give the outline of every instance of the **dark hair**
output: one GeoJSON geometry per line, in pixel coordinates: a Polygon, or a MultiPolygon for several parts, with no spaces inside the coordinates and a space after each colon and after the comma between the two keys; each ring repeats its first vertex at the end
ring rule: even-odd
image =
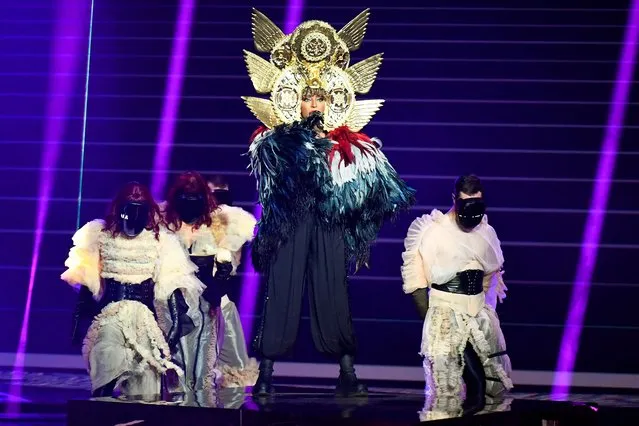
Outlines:
{"type": "Polygon", "coordinates": [[[229,188],[229,186],[228,182],[224,176],[220,175],[212,175],[214,176],[210,176],[207,180],[208,183],[211,183],[214,187],[223,188],[229,188]]]}
{"type": "Polygon", "coordinates": [[[454,185],[454,192],[455,198],[459,198],[459,197],[462,192],[466,194],[472,195],[482,191],[482,196],[484,191],[480,178],[475,175],[469,174],[471,175],[463,175],[457,178],[454,185]]]}
{"type": "Polygon", "coordinates": [[[169,229],[174,232],[180,229],[182,224],[175,206],[177,196],[182,193],[197,194],[204,196],[206,206],[205,213],[195,221],[192,228],[197,229],[204,224],[208,226],[212,224],[211,214],[217,208],[217,204],[209,189],[206,181],[202,175],[195,171],[188,171],[179,175],[174,183],[169,190],[166,202],[165,215],[165,221],[169,229]]]}
{"type": "Polygon", "coordinates": [[[149,211],[149,215],[145,229],[154,231],[155,238],[159,240],[159,233],[161,221],[160,209],[151,194],[147,186],[136,182],[130,182],[120,189],[116,196],[112,201],[106,216],[104,231],[110,233],[114,238],[122,231],[119,219],[120,213],[120,208],[126,203],[130,201],[140,202],[144,202],[148,203],[150,207],[149,211]]]}

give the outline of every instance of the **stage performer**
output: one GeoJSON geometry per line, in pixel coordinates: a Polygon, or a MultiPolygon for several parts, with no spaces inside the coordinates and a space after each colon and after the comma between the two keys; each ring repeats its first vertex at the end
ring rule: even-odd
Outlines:
{"type": "Polygon", "coordinates": [[[191,171],[180,174],[170,189],[166,201],[161,206],[168,229],[175,232],[191,259],[198,267],[197,276],[207,287],[200,299],[197,314],[193,319],[196,330],[181,339],[174,356],[185,372],[185,386],[192,391],[210,390],[217,386],[228,387],[254,386],[258,373],[257,360],[248,357],[244,335],[235,304],[226,297],[228,279],[237,272],[242,247],[252,240],[256,223],[254,216],[240,208],[226,205],[217,205],[205,179],[197,172],[191,171]]]}
{"type": "MultiPolygon", "coordinates": [[[[221,302],[222,314],[224,318],[224,331],[223,344],[219,354],[220,363],[237,371],[246,371],[245,365],[252,365],[250,379],[238,381],[242,385],[254,385],[257,377],[255,359],[249,358],[245,342],[245,338],[238,309],[229,293],[236,296],[241,288],[240,278],[234,271],[226,282],[226,293],[222,295],[221,302]]],[[[237,211],[234,209],[226,209],[233,206],[233,197],[230,185],[226,178],[221,175],[215,175],[207,178],[207,183],[218,206],[229,211],[237,211]]],[[[238,250],[232,253],[234,265],[240,265],[242,258],[242,250],[238,250]]],[[[245,212],[251,216],[254,225],[256,221],[251,213],[245,212]]],[[[233,403],[236,404],[238,400],[233,403]]]]}
{"type": "Polygon", "coordinates": [[[462,383],[465,383],[466,393],[464,409],[474,411],[484,406],[486,396],[497,397],[512,388],[510,361],[496,311],[497,300],[504,301],[506,288],[502,276],[503,256],[499,240],[493,227],[489,225],[485,211],[484,190],[479,178],[473,175],[460,176],[455,182],[452,197],[454,205],[446,214],[436,210],[418,218],[410,225],[406,239],[402,265],[403,291],[412,296],[424,323],[420,355],[424,356],[423,364],[425,372],[427,396],[431,396],[441,404],[448,400],[453,404],[462,397],[462,383]]]}
{"type": "Polygon", "coordinates": [[[83,343],[82,354],[88,366],[94,397],[111,397],[116,390],[126,399],[160,399],[162,378],[169,371],[182,376],[182,370],[171,361],[170,347],[174,346],[182,335],[188,334],[193,328],[187,312],[197,310],[198,299],[204,288],[195,275],[196,267],[189,259],[177,238],[160,225],[158,207],[146,186],[132,182],[123,187],[113,201],[105,220],[93,220],[77,231],[73,237],[74,244],[65,263],[67,269],[60,278],[73,286],[81,284],[79,302],[76,311],[78,317],[87,315],[93,318],[83,343]],[[156,308],[169,313],[166,339],[156,319],[156,308]]]}
{"type": "Polygon", "coordinates": [[[375,80],[381,61],[380,53],[349,67],[350,52],[360,47],[370,12],[365,10],[339,31],[323,21],[306,21],[287,36],[263,14],[254,10],[252,19],[255,44],[258,51],[270,53],[270,62],[245,50],[245,58],[251,80],[258,93],[271,93],[271,100],[249,97],[244,98],[248,107],[264,125],[253,133],[249,150],[251,169],[258,182],[259,201],[263,210],[252,252],[254,266],[266,279],[266,289],[261,324],[256,339],[256,349],[261,355],[260,374],[253,394],[265,396],[271,394],[274,360],[284,355],[294,344],[299,326],[302,297],[308,282],[313,340],[317,350],[339,361],[340,369],[336,390],[338,395],[367,395],[366,386],[359,382],[353,366],[356,346],[349,302],[347,275],[352,264],[356,269],[368,263],[369,249],[383,223],[414,203],[414,191],[401,180],[380,149],[382,143],[359,132],[382,105],[382,100],[355,101],[355,93],[367,93],[375,80]]]}

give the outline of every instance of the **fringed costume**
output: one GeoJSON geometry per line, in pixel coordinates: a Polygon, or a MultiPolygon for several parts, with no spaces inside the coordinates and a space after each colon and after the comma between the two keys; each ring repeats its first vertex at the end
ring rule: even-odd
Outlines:
{"type": "Polygon", "coordinates": [[[424,357],[423,364],[425,372],[427,398],[432,402],[431,410],[436,418],[437,412],[444,413],[462,409],[464,382],[467,402],[471,396],[477,400],[477,410],[485,402],[484,395],[496,398],[512,387],[510,359],[506,353],[505,341],[495,309],[498,300],[504,300],[506,288],[503,281],[501,269],[504,261],[499,239],[483,214],[474,216],[482,221],[471,230],[459,229],[454,210],[447,214],[434,209],[431,214],[421,216],[411,224],[405,242],[402,271],[404,293],[414,295],[424,321],[420,354],[424,357]]]}
{"type": "MultiPolygon", "coordinates": [[[[175,340],[182,334],[190,331],[190,324],[181,329],[188,322],[183,319],[187,312],[195,313],[203,287],[194,274],[196,267],[189,259],[176,236],[161,228],[157,238],[154,231],[145,229],[135,237],[119,234],[114,237],[110,231],[104,230],[103,220],[94,220],[79,229],[72,238],[74,244],[64,265],[68,268],[60,278],[72,285],[81,284],[81,295],[88,295],[96,301],[97,310],[89,308],[90,315],[96,314],[84,339],[82,354],[88,366],[94,396],[111,396],[116,389],[127,399],[158,399],[161,393],[161,378],[169,369],[182,376],[182,370],[172,361],[168,341],[175,340]],[[156,311],[169,311],[169,302],[177,298],[184,311],[176,310],[167,315],[165,328],[168,334],[166,339],[156,319],[156,311]]],[[[84,307],[93,305],[91,300],[83,300],[84,307]]]]}
{"type": "Polygon", "coordinates": [[[353,366],[356,344],[349,303],[347,277],[349,265],[360,266],[367,264],[370,246],[385,221],[414,203],[414,191],[401,180],[380,149],[382,143],[359,132],[381,106],[382,100],[355,101],[355,93],[367,93],[375,80],[382,56],[377,54],[349,68],[350,51],[360,48],[369,14],[367,9],[338,32],[326,22],[310,21],[303,23],[289,35],[285,35],[265,15],[253,10],[253,33],[257,50],[271,53],[270,62],[245,50],[245,58],[254,87],[260,93],[272,93],[271,100],[245,96],[245,103],[264,125],[253,134],[249,150],[251,171],[256,176],[262,213],[253,250],[253,264],[266,278],[266,291],[261,324],[256,340],[256,348],[263,358],[260,367],[260,376],[253,393],[264,396],[272,393],[271,380],[274,360],[289,351],[296,340],[303,294],[308,283],[313,341],[319,351],[341,361],[337,392],[346,395],[366,394],[365,386],[358,382],[353,366]],[[301,117],[302,100],[312,94],[319,94],[327,100],[324,112],[301,117]]]}
{"type": "Polygon", "coordinates": [[[239,264],[243,245],[252,240],[257,220],[249,213],[240,208],[223,205],[218,207],[211,215],[212,222],[210,226],[203,224],[196,229],[183,221],[176,234],[188,252],[192,261],[198,266],[197,276],[206,287],[192,319],[195,325],[195,330],[180,340],[174,355],[175,360],[185,371],[184,380],[181,386],[192,392],[209,392],[218,387],[237,387],[252,386],[257,379],[258,367],[255,358],[249,358],[242,328],[236,305],[226,295],[226,280],[217,273],[221,266],[230,265],[228,274],[235,275],[239,264]]]}

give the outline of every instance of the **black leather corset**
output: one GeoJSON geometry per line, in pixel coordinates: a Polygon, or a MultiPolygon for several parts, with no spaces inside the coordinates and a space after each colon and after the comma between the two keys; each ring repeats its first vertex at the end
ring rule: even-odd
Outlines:
{"type": "Polygon", "coordinates": [[[191,255],[190,258],[193,263],[198,267],[198,271],[196,273],[197,278],[204,284],[208,287],[212,284],[213,280],[213,273],[215,258],[213,255],[205,256],[197,256],[191,255]]]}
{"type": "Polygon", "coordinates": [[[484,274],[483,270],[466,270],[461,272],[457,273],[456,277],[444,284],[432,284],[431,287],[437,290],[451,293],[469,295],[475,295],[480,294],[483,290],[483,280],[484,274]]]}
{"type": "Polygon", "coordinates": [[[104,282],[105,287],[103,296],[100,302],[100,309],[112,302],[127,300],[137,301],[145,305],[153,312],[155,312],[153,303],[154,299],[154,287],[155,283],[152,279],[148,279],[139,284],[124,284],[112,279],[105,279],[104,282]]]}

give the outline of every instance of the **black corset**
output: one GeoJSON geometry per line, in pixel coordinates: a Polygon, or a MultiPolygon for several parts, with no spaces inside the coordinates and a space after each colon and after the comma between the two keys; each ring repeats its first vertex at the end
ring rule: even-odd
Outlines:
{"type": "Polygon", "coordinates": [[[124,284],[112,279],[105,279],[104,282],[105,287],[103,296],[100,302],[101,308],[112,302],[122,301],[126,300],[137,301],[145,305],[153,312],[155,312],[153,303],[154,299],[154,282],[152,279],[148,279],[139,284],[124,284]]]}
{"type": "Polygon", "coordinates": [[[466,270],[461,272],[457,273],[456,277],[445,284],[432,284],[431,287],[437,290],[451,293],[469,295],[475,295],[480,294],[483,290],[483,280],[484,274],[483,270],[466,270]]]}
{"type": "Polygon", "coordinates": [[[211,255],[209,256],[197,256],[191,255],[190,258],[193,263],[198,267],[198,271],[196,273],[197,278],[204,284],[208,287],[212,284],[213,278],[213,271],[214,267],[215,257],[211,255]]]}

